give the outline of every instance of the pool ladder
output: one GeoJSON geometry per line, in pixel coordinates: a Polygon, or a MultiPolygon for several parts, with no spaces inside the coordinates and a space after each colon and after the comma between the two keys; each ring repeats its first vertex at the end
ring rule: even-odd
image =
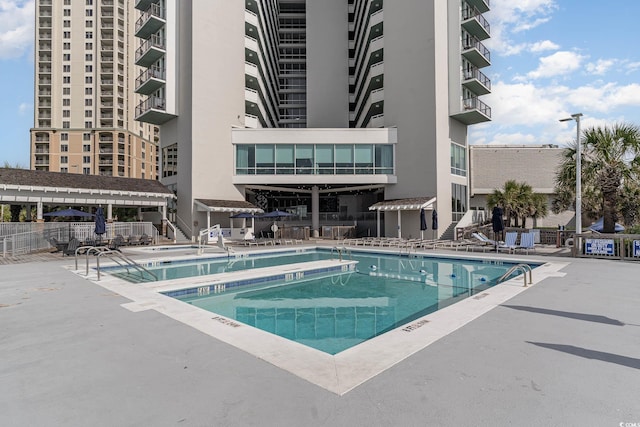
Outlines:
{"type": "Polygon", "coordinates": [[[518,270],[522,272],[524,280],[524,287],[528,287],[528,284],[532,284],[532,270],[531,266],[525,263],[521,263],[516,265],[512,267],[504,274],[498,279],[497,283],[500,283],[506,279],[514,272],[518,270]],[[529,274],[529,280],[527,283],[527,271],[529,274]]]}
{"type": "Polygon", "coordinates": [[[145,279],[144,273],[150,274],[155,280],[159,280],[156,275],[144,267],[138,264],[130,258],[126,256],[119,251],[109,249],[104,246],[99,247],[89,247],[88,249],[85,247],[77,248],[75,256],[75,269],[78,270],[78,260],[79,250],[86,249],[85,253],[86,261],[86,268],[85,275],[88,276],[89,272],[89,255],[96,255],[96,262],[97,280],[100,280],[100,258],[103,256],[107,256],[114,262],[120,266],[125,268],[128,274],[130,273],[130,268],[132,268],[139,272],[142,279],[145,279]]]}
{"type": "Polygon", "coordinates": [[[351,251],[350,249],[343,246],[344,247],[337,247],[337,246],[332,248],[331,253],[332,258],[335,251],[338,255],[340,263],[343,259],[342,258],[344,252],[345,256],[347,253],[349,257],[352,261],[352,256],[351,251]]]}

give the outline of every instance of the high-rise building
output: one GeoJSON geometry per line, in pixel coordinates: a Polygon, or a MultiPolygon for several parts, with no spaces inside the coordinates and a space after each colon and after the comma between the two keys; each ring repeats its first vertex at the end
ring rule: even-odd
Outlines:
{"type": "Polygon", "coordinates": [[[142,69],[134,64],[137,41],[134,35],[136,21],[140,14],[130,0],[35,0],[35,62],[34,125],[31,131],[30,169],[85,174],[152,179],[157,179],[157,149],[159,137],[159,127],[134,120],[135,109],[141,97],[134,92],[137,77],[142,69]]]}
{"type": "Polygon", "coordinates": [[[234,1],[188,0],[137,0],[135,6],[143,12],[136,34],[143,41],[135,63],[148,69],[137,90],[148,97],[139,104],[136,119],[162,127],[160,178],[178,193],[177,226],[193,236],[210,224],[228,225],[230,212],[240,211],[235,202],[248,201],[267,211],[286,209],[321,235],[324,226],[357,224],[360,234],[419,237],[419,208],[438,209],[440,236],[465,214],[469,202],[467,126],[490,120],[491,110],[479,97],[490,92],[490,81],[481,69],[490,65],[490,52],[482,42],[490,36],[490,27],[484,15],[489,9],[489,0],[256,0],[234,1]]]}

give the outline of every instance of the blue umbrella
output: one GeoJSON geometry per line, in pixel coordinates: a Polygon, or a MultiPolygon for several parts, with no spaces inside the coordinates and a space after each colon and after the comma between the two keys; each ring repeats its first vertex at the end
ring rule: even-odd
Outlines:
{"type": "Polygon", "coordinates": [[[434,209],[432,212],[432,228],[434,231],[434,240],[435,238],[436,231],[438,228],[438,215],[436,210],[434,209]]]}
{"type": "Polygon", "coordinates": [[[102,207],[98,207],[95,214],[95,234],[101,236],[106,233],[106,220],[105,222],[104,212],[102,207]]]}
{"type": "Polygon", "coordinates": [[[250,213],[246,213],[242,212],[244,213],[239,213],[232,216],[229,218],[255,218],[255,215],[254,215],[250,213]]]}
{"type": "Polygon", "coordinates": [[[71,208],[67,209],[43,214],[43,216],[60,217],[93,217],[94,215],[90,213],[78,210],[71,208]]]}
{"type": "Polygon", "coordinates": [[[288,213],[288,212],[277,210],[273,211],[265,214],[260,217],[263,218],[276,218],[292,216],[293,214],[288,213]]]}
{"type": "MultiPolygon", "coordinates": [[[[604,217],[599,218],[594,224],[593,224],[588,228],[592,231],[598,232],[602,232],[604,228],[604,217]]],[[[615,233],[617,233],[621,232],[625,230],[625,227],[620,224],[616,223],[615,224],[615,233]]]]}

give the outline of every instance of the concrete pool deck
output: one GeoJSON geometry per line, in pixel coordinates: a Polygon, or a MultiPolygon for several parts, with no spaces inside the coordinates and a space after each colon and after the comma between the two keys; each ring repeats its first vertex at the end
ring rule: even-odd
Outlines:
{"type": "MultiPolygon", "coordinates": [[[[540,254],[517,257],[563,264],[562,275],[551,275],[343,394],[339,395],[154,310],[133,311],[122,308],[133,301],[69,271],[73,258],[34,256],[32,262],[0,265],[0,425],[15,426],[112,426],[169,425],[194,426],[318,426],[325,425],[380,426],[553,425],[617,426],[621,423],[640,423],[640,270],[640,265],[617,261],[557,257],[540,254]]],[[[496,254],[475,254],[489,259],[496,254]]],[[[438,250],[436,254],[455,253],[438,250]]]]}

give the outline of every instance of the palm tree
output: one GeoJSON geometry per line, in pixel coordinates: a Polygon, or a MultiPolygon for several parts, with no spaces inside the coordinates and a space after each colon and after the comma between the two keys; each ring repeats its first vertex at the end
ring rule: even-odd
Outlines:
{"type": "MultiPolygon", "coordinates": [[[[583,211],[593,220],[603,215],[603,233],[613,233],[618,214],[621,210],[620,202],[623,191],[631,191],[637,184],[640,173],[640,129],[637,125],[623,124],[615,124],[610,127],[592,127],[585,130],[580,136],[583,144],[582,157],[582,189],[583,211]]],[[[552,210],[557,213],[568,208],[575,203],[575,190],[576,168],[575,163],[576,147],[575,143],[566,149],[556,177],[556,197],[552,210]]]]}
{"type": "Polygon", "coordinates": [[[509,180],[505,182],[502,190],[498,189],[494,189],[493,193],[488,196],[487,204],[490,211],[496,206],[502,206],[505,216],[505,225],[518,227],[520,218],[522,221],[522,226],[526,226],[526,219],[530,217],[536,219],[547,215],[547,209],[546,196],[542,194],[533,193],[533,188],[527,183],[519,183],[514,180],[509,180]]]}
{"type": "Polygon", "coordinates": [[[518,192],[519,194],[518,183],[514,180],[509,180],[504,183],[503,190],[498,189],[494,189],[493,193],[487,196],[487,204],[490,211],[496,206],[502,207],[504,213],[506,226],[511,226],[511,219],[514,215],[516,211],[518,192]]]}

